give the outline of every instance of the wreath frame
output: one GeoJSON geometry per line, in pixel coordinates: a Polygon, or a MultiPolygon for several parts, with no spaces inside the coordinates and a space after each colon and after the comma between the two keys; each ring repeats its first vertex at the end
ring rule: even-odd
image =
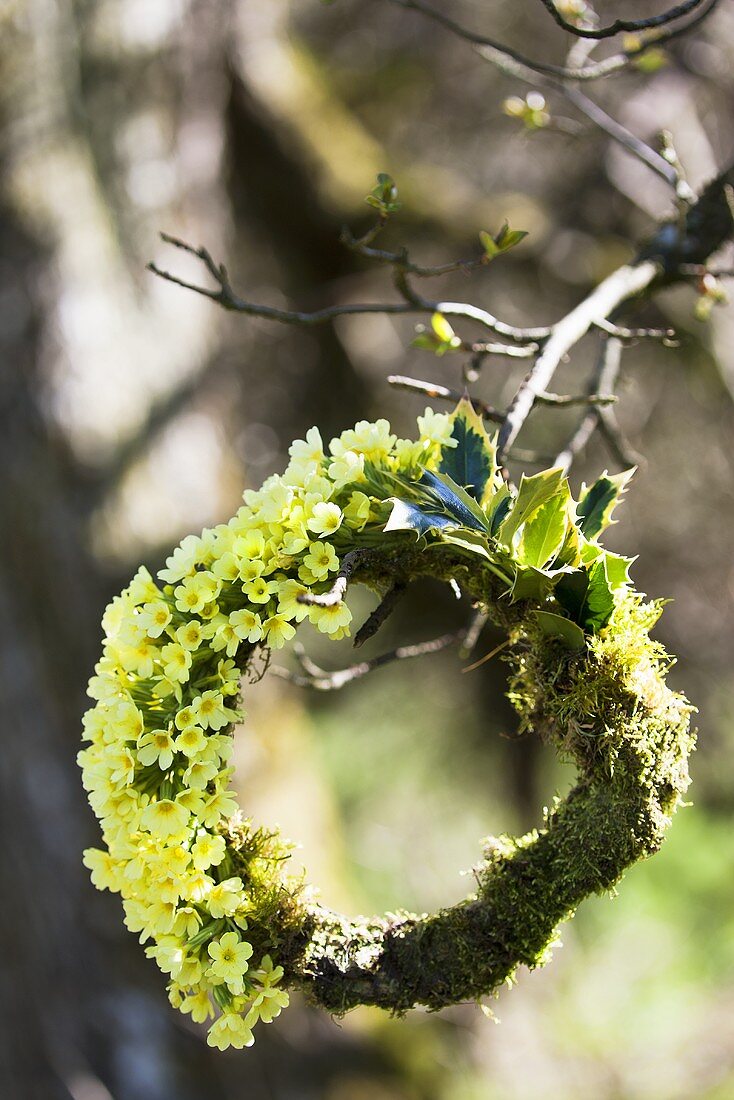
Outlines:
{"type": "Polygon", "coordinates": [[[95,886],[122,894],[128,926],[170,977],[170,1002],[202,1023],[220,1010],[207,1038],[214,1047],[250,1046],[257,1021],[271,1022],[286,1005],[291,987],[336,1015],[366,1003],[400,1014],[419,1004],[434,1009],[494,993],[522,964],[531,968],[546,962],[560,925],[587,895],[612,888],[630,864],[655,852],[687,787],[691,705],[664,683],[671,659],[649,634],[663,606],[646,602],[628,583],[628,560],[603,549],[598,541],[628,478],[603,476],[574,501],[562,469],[544,471],[509,489],[498,466],[495,444],[466,398],[451,415],[424,412],[417,441],[396,440],[386,421],[361,422],[331,443],[328,456],[315,428],[291,447],[288,471],[245,495],[245,507],[227,524],[184,540],[159,574],[162,587],[143,569],[104,615],[105,650],[89,688],[96,704],[85,716],[84,782],[108,848],[84,852],[95,886]],[[525,730],[532,730],[576,764],[578,778],[568,795],[546,810],[543,826],[519,838],[504,836],[487,840],[472,896],[436,913],[348,919],[316,903],[303,883],[288,873],[288,846],[277,833],[242,820],[229,788],[232,730],[239,713],[228,705],[260,650],[282,647],[305,617],[333,638],[345,636],[352,616],[343,599],[352,578],[385,596],[423,576],[453,583],[509,635],[510,700],[525,730]]]}

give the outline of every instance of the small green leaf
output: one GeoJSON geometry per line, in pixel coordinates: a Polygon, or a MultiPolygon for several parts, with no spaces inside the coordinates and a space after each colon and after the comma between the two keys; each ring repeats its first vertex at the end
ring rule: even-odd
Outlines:
{"type": "Polygon", "coordinates": [[[561,577],[555,588],[554,594],[558,602],[568,613],[571,619],[579,625],[583,624],[584,609],[589,585],[589,574],[586,569],[580,568],[572,571],[561,577]]]}
{"type": "Polygon", "coordinates": [[[605,558],[600,558],[591,568],[589,572],[589,584],[585,604],[584,627],[596,633],[606,625],[614,609],[614,597],[608,579],[605,558]]]}
{"type": "Polygon", "coordinates": [[[512,509],[499,529],[498,538],[508,546],[512,546],[512,540],[522,524],[528,520],[552,497],[558,492],[565,479],[564,469],[557,467],[537,474],[530,477],[522,476],[517,496],[512,509]]]}
{"type": "Polygon", "coordinates": [[[553,559],[563,546],[568,524],[568,504],[570,500],[570,493],[565,500],[561,493],[557,493],[540,507],[530,520],[525,523],[519,547],[519,557],[529,565],[541,568],[553,559]]]}
{"type": "Polygon", "coordinates": [[[578,625],[567,618],[550,612],[536,611],[535,614],[539,627],[546,636],[559,639],[570,649],[576,651],[582,649],[585,645],[586,640],[583,630],[578,625]]]}
{"type": "Polygon", "coordinates": [[[395,498],[390,498],[393,504],[393,509],[389,518],[383,529],[386,534],[393,531],[414,530],[419,536],[425,534],[432,530],[457,525],[452,520],[443,515],[423,511],[417,505],[395,498]]]}
{"type": "Polygon", "coordinates": [[[365,198],[365,202],[373,208],[378,210],[380,214],[385,217],[400,210],[402,204],[398,200],[398,190],[393,178],[386,173],[378,173],[376,185],[365,198]]]}
{"type": "Polygon", "coordinates": [[[479,238],[483,248],[487,260],[492,260],[501,252],[493,237],[489,232],[482,230],[479,234],[479,238]]]}
{"type": "Polygon", "coordinates": [[[609,551],[605,551],[605,557],[607,576],[610,588],[614,592],[630,583],[629,570],[635,559],[625,557],[609,551]]]}
{"type": "Polygon", "coordinates": [[[484,259],[488,262],[492,260],[497,256],[508,251],[517,245],[528,235],[527,231],[511,230],[506,220],[498,233],[493,236],[485,230],[480,231],[479,236],[484,252],[484,259]]]}
{"type": "Polygon", "coordinates": [[[632,469],[617,475],[610,475],[606,472],[587,489],[583,488],[577,509],[580,530],[588,539],[593,539],[611,523],[611,515],[634,471],[632,469]]]}
{"type": "Polygon", "coordinates": [[[614,595],[606,570],[605,554],[603,554],[587,569],[576,570],[560,578],[555,590],[555,597],[573,620],[589,632],[596,633],[606,625],[614,609],[614,595]]]}
{"type": "Polygon", "coordinates": [[[533,567],[518,567],[511,592],[512,603],[526,599],[541,602],[545,600],[551,592],[553,587],[553,578],[549,576],[547,572],[533,567]]]}
{"type": "Polygon", "coordinates": [[[496,449],[487,433],[482,420],[467,397],[461,401],[452,415],[452,439],[456,441],[456,446],[443,448],[439,464],[439,472],[447,474],[459,485],[465,488],[476,501],[482,502],[488,484],[494,477],[496,469],[496,449]]]}
{"type": "Polygon", "coordinates": [[[496,537],[498,531],[509,512],[513,502],[513,498],[507,485],[503,483],[497,491],[493,498],[491,507],[488,513],[488,517],[490,520],[490,533],[492,537],[496,537]]]}

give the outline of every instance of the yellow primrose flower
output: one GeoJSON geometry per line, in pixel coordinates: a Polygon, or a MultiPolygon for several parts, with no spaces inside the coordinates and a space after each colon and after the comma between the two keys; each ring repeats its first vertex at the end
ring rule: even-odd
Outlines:
{"type": "Polygon", "coordinates": [[[150,766],[156,762],[163,771],[170,769],[176,749],[169,730],[158,729],[144,734],[138,739],[137,750],[138,761],[145,766],[150,766]]]}
{"type": "Polygon", "coordinates": [[[214,1011],[207,989],[200,989],[199,991],[189,996],[184,998],[180,1005],[180,1011],[191,1015],[193,1021],[200,1024],[205,1022],[214,1015],[214,1011]]]}
{"type": "Polygon", "coordinates": [[[263,635],[262,623],[259,615],[248,609],[241,609],[231,613],[229,617],[229,623],[236,636],[239,640],[254,643],[262,639],[263,635]]]}
{"type": "Polygon", "coordinates": [[[224,837],[203,832],[198,835],[192,847],[191,852],[193,863],[197,870],[206,870],[221,863],[226,851],[226,846],[224,837]]]}
{"type": "Polygon", "coordinates": [[[214,1022],[207,1035],[207,1044],[220,1050],[224,1050],[231,1046],[236,1049],[240,1049],[251,1046],[254,1041],[252,1030],[252,1019],[248,1025],[248,1018],[243,1018],[239,1013],[231,1012],[225,1012],[214,1022]]]}
{"type": "Polygon", "coordinates": [[[307,554],[303,558],[301,567],[299,569],[299,577],[307,583],[326,579],[329,573],[339,569],[339,560],[333,546],[329,543],[317,541],[312,543],[307,554]]]}
{"type": "Polygon", "coordinates": [[[177,642],[164,645],[161,651],[161,659],[163,663],[163,674],[169,681],[184,683],[188,680],[188,676],[192,663],[191,653],[177,642]]]}
{"type": "Polygon", "coordinates": [[[138,605],[143,604],[147,601],[154,601],[160,594],[159,590],[147,568],[143,566],[139,569],[126,590],[133,605],[138,605]]]}
{"type": "Polygon", "coordinates": [[[275,649],[282,648],[295,634],[295,629],[280,613],[270,617],[264,622],[263,627],[266,642],[269,647],[275,649]]]}
{"type": "Polygon", "coordinates": [[[176,640],[183,648],[189,651],[195,651],[200,645],[204,637],[202,624],[195,620],[191,620],[178,628],[175,633],[176,640]]]}
{"type": "Polygon", "coordinates": [[[240,940],[236,932],[227,932],[221,936],[219,940],[210,943],[207,948],[212,964],[207,971],[207,977],[218,983],[225,982],[232,993],[239,994],[244,991],[244,975],[249,968],[248,961],[253,953],[253,948],[248,942],[240,940]]]}
{"type": "Polygon", "coordinates": [[[325,607],[315,605],[309,606],[309,619],[321,632],[329,635],[341,637],[345,636],[349,624],[352,620],[352,613],[345,603],[341,603],[325,607]]]}
{"type": "Polygon", "coordinates": [[[249,602],[257,604],[265,604],[269,602],[273,594],[277,592],[278,586],[275,581],[268,581],[262,577],[257,577],[251,581],[247,582],[242,585],[242,589],[249,602]]]}
{"type": "Polygon", "coordinates": [[[200,538],[190,535],[185,537],[181,544],[176,548],[166,561],[166,568],[159,571],[158,576],[167,583],[172,584],[193,572],[198,561],[202,548],[200,538]]]}
{"type": "Polygon", "coordinates": [[[206,747],[206,738],[203,731],[199,726],[191,725],[182,730],[173,743],[176,749],[188,758],[194,757],[200,754],[206,747]]]}
{"type": "Polygon", "coordinates": [[[223,698],[219,692],[212,690],[206,690],[192,701],[191,709],[195,722],[204,728],[219,730],[237,718],[237,713],[225,706],[223,698]]]}
{"type": "Polygon", "coordinates": [[[171,621],[172,616],[169,606],[161,600],[145,603],[138,616],[138,622],[150,638],[156,638],[160,636],[171,621]]]}
{"type": "Polygon", "coordinates": [[[215,828],[222,819],[233,816],[238,809],[236,799],[230,792],[218,792],[205,801],[201,814],[201,820],[207,828],[215,828]]]}
{"type": "Polygon", "coordinates": [[[119,882],[120,870],[116,860],[107,852],[92,848],[83,851],[83,863],[91,872],[91,879],[94,886],[99,890],[117,891],[119,882]]]}
{"type": "Polygon", "coordinates": [[[308,529],[317,534],[329,535],[334,534],[341,524],[343,516],[340,508],[334,503],[321,502],[314,506],[311,517],[307,523],[308,529]]]}
{"type": "Polygon", "coordinates": [[[140,821],[141,827],[162,839],[173,842],[180,841],[186,834],[189,818],[189,811],[175,801],[168,799],[162,799],[151,803],[143,810],[140,821]]]}
{"type": "Polygon", "coordinates": [[[239,878],[231,877],[215,885],[209,892],[207,898],[207,905],[213,918],[232,917],[245,903],[245,897],[242,883],[239,878]]]}

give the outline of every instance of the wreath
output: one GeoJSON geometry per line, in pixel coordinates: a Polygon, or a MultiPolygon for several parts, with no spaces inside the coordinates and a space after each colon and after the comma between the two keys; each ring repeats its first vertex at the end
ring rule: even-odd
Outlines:
{"type": "Polygon", "coordinates": [[[335,1014],[369,1003],[399,1014],[418,1004],[434,1009],[494,992],[521,964],[532,968],[546,961],[558,927],[587,895],[611,888],[628,866],[656,850],[688,784],[690,704],[664,684],[671,659],[649,633],[662,609],[633,590],[628,575],[630,560],[605,549],[598,542],[629,477],[604,475],[574,499],[560,467],[522,478],[516,490],[506,483],[482,421],[466,398],[451,415],[425,410],[416,441],[395,438],[387,421],[361,422],[324,447],[317,428],[291,446],[288,468],[244,496],[244,504],[230,521],[183,540],[154,579],[144,567],[104,612],[104,651],[88,687],[95,704],[84,716],[83,782],[101,825],[104,847],[83,853],[95,886],[121,894],[126,923],[169,979],[170,1002],[198,1022],[212,1020],[207,1042],[220,1048],[249,1046],[254,1025],[277,1017],[294,988],[335,1014]],[[304,619],[335,640],[349,635],[352,615],[343,597],[352,579],[384,595],[422,575],[452,582],[506,633],[511,698],[523,730],[533,730],[577,765],[578,777],[570,793],[546,811],[542,827],[520,838],[487,839],[472,897],[434,914],[348,919],[320,905],[288,866],[289,846],[276,832],[243,819],[230,786],[232,742],[241,678],[258,656],[285,646],[304,619]]]}

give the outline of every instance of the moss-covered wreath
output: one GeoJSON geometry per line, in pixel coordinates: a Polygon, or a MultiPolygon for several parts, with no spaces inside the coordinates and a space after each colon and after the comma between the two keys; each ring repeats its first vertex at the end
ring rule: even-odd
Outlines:
{"type": "Polygon", "coordinates": [[[89,743],[79,756],[91,805],[101,821],[105,848],[84,853],[95,885],[122,894],[126,922],[167,975],[171,1002],[201,1023],[216,1015],[207,1039],[218,1048],[249,1046],[255,1022],[272,1020],[288,1002],[287,988],[296,988],[335,1014],[366,1003],[400,1013],[417,1004],[435,1008],[491,993],[522,964],[533,968],[545,959],[558,926],[588,894],[611,887],[629,865],[656,850],[688,783],[690,705],[664,685],[670,658],[648,635],[661,610],[631,590],[627,560],[602,548],[597,541],[625,484],[625,476],[603,476],[574,501],[561,469],[546,470],[509,489],[497,466],[494,444],[467,400],[450,415],[425,411],[416,441],[396,439],[386,421],[361,422],[324,448],[316,428],[292,445],[286,473],[269,478],[228,523],[183,540],[155,581],[144,568],[106,610],[104,651],[88,690],[96,702],[83,721],[89,743]],[[281,648],[305,618],[334,639],[348,635],[351,614],[343,598],[349,576],[379,591],[423,575],[452,581],[509,634],[510,696],[524,728],[533,730],[578,765],[578,782],[532,834],[488,840],[473,896],[436,914],[347,919],[319,905],[288,872],[287,848],[275,833],[242,818],[230,789],[232,737],[241,677],[257,651],[281,648]]]}

